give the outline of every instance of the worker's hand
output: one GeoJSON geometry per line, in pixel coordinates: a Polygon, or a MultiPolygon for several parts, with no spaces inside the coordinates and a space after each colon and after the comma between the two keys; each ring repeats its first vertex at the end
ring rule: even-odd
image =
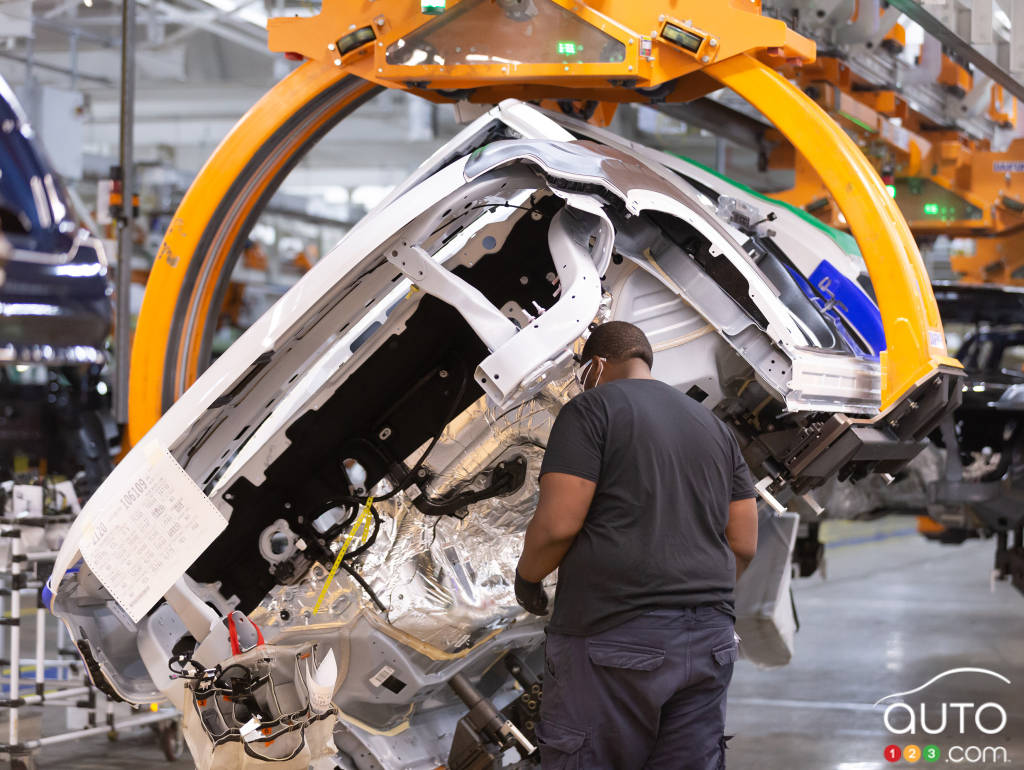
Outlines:
{"type": "Polygon", "coordinates": [[[548,599],[541,582],[532,582],[522,578],[517,569],[515,579],[515,593],[518,603],[530,613],[543,616],[548,614],[548,599]]]}

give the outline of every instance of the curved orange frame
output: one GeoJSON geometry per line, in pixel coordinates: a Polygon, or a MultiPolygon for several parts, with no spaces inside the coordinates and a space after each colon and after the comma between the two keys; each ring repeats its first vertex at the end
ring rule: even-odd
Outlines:
{"type": "Polygon", "coordinates": [[[850,137],[809,97],[781,75],[745,54],[705,68],[704,72],[743,97],[769,119],[818,172],[845,217],[860,248],[873,283],[885,331],[887,348],[882,355],[882,411],[892,406],[912,386],[941,365],[961,368],[959,362],[948,356],[941,321],[928,276],[915,241],[905,219],[873,167],[850,137]]]}
{"type": "MultiPolygon", "coordinates": [[[[165,235],[151,270],[133,341],[130,372],[128,433],[126,443],[132,446],[158,420],[163,411],[163,391],[166,352],[179,296],[184,292],[193,293],[193,288],[185,285],[190,263],[203,257],[195,253],[206,224],[237,178],[257,151],[312,98],[351,73],[330,65],[310,62],[291,73],[260,99],[232,129],[200,171],[181,202],[165,235]]],[[[199,375],[199,347],[197,343],[184,352],[184,359],[177,364],[186,367],[189,383],[199,375]]],[[[208,323],[211,313],[208,296],[193,299],[196,309],[196,323],[201,327],[208,323]]],[[[252,188],[247,210],[251,210],[264,186],[252,188]]],[[[217,262],[222,265],[226,254],[217,254],[217,262]]],[[[282,157],[279,165],[286,163],[289,157],[282,157]]],[[[366,90],[373,89],[372,84],[366,82],[366,90]]]]}
{"type": "MultiPolygon", "coordinates": [[[[921,257],[906,222],[871,165],[851,140],[816,103],[783,77],[750,55],[739,54],[705,68],[704,73],[740,94],[763,113],[816,168],[842,210],[863,254],[877,294],[888,346],[882,357],[882,409],[890,408],[917,383],[942,365],[959,368],[959,363],[947,355],[940,318],[921,257]]],[[[329,61],[309,61],[270,90],[230,132],[196,178],[179,207],[153,267],[134,339],[130,386],[129,443],[141,437],[161,416],[166,346],[179,293],[186,289],[183,281],[190,261],[205,258],[195,253],[201,233],[236,176],[276,130],[325,87],[348,75],[365,75],[369,57],[359,57],[338,67],[329,61]]],[[[185,352],[190,382],[197,375],[198,349],[185,352]]],[[[210,307],[200,302],[193,315],[197,324],[208,322],[210,307]]]]}

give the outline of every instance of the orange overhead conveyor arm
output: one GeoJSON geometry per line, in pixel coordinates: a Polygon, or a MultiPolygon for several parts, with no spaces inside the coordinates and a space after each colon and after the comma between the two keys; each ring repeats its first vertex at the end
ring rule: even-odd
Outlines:
{"type": "Polygon", "coordinates": [[[940,318],[928,276],[918,248],[905,219],[874,168],[854,142],[817,103],[775,71],[748,56],[742,54],[706,68],[704,72],[736,92],[766,116],[817,171],[843,213],[863,255],[874,286],[886,336],[887,349],[882,355],[882,409],[889,407],[913,385],[940,365],[961,367],[958,361],[948,356],[940,318]]]}
{"type": "MultiPolygon", "coordinates": [[[[196,378],[208,359],[210,333],[235,259],[257,216],[282,179],[326,131],[382,88],[398,88],[439,101],[455,98],[447,88],[458,88],[473,101],[493,102],[506,97],[599,99],[609,103],[649,100],[642,89],[675,83],[667,98],[678,100],[699,97],[723,85],[730,87],[759,109],[818,170],[844,213],[865,257],[876,290],[888,344],[883,360],[882,410],[894,405],[917,382],[944,365],[959,367],[946,353],[940,320],[920,255],[904,220],[864,155],[821,108],[763,62],[812,61],[814,46],[777,20],[759,16],[759,5],[729,0],[675,0],[664,7],[632,0],[548,0],[620,41],[626,54],[620,62],[589,64],[535,63],[522,65],[513,73],[503,73],[492,63],[480,68],[388,64],[385,53],[391,43],[438,18],[423,16],[413,0],[324,1],[320,16],[271,20],[271,49],[301,52],[311,59],[274,87],[235,126],[197,176],[174,216],[151,273],[133,345],[128,442],[137,441],[196,378]],[[705,40],[697,52],[685,55],[657,35],[667,22],[693,30],[705,40]],[[372,30],[373,37],[341,54],[335,43],[361,28],[372,30]],[[643,40],[653,41],[650,60],[637,53],[643,40]],[[628,88],[608,71],[634,79],[628,88]]],[[[474,0],[448,0],[449,9],[474,0]]]]}

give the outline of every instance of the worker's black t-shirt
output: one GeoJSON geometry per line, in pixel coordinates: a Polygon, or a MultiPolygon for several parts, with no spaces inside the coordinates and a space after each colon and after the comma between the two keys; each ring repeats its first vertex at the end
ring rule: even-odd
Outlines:
{"type": "Polygon", "coordinates": [[[552,428],[540,474],[557,471],[593,481],[598,485],[584,524],[559,568],[559,579],[549,630],[562,634],[587,635],[603,631],[650,610],[717,604],[732,615],[736,563],[725,536],[730,501],[755,497],[747,466],[730,429],[702,405],[669,385],[656,380],[625,379],[607,383],[580,394],[563,407],[552,428]]]}

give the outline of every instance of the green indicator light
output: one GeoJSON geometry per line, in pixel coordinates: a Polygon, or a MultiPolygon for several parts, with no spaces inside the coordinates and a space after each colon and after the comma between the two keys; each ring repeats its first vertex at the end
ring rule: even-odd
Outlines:
{"type": "Polygon", "coordinates": [[[896,197],[896,189],[894,185],[889,184],[885,186],[890,196],[895,199],[896,197]]]}
{"type": "Polygon", "coordinates": [[[561,55],[575,55],[581,51],[583,47],[574,41],[558,41],[557,46],[557,52],[561,55]]]}
{"type": "Polygon", "coordinates": [[[939,206],[935,203],[927,203],[923,205],[923,210],[926,215],[937,215],[939,211],[939,206]]]}
{"type": "Polygon", "coordinates": [[[434,15],[441,15],[445,10],[446,4],[446,0],[421,0],[421,11],[423,14],[434,15]]]}

